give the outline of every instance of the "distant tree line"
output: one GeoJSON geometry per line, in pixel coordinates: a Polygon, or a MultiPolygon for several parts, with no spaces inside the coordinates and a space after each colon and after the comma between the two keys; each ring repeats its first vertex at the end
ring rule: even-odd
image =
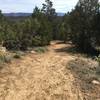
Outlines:
{"type": "Polygon", "coordinates": [[[100,46],[100,9],[99,0],[79,0],[79,1],[74,9],[63,16],[57,16],[57,14],[54,8],[53,7],[53,3],[49,0],[45,0],[45,3],[43,4],[41,9],[40,9],[37,7],[35,7],[33,12],[31,16],[23,20],[15,21],[11,21],[4,17],[0,10],[0,44],[6,47],[7,49],[12,50],[27,50],[28,47],[39,46],[49,45],[51,40],[63,40],[64,42],[68,41],[72,41],[72,43],[76,45],[79,49],[86,53],[91,53],[98,54],[99,52],[98,48],[96,48],[100,46]]]}

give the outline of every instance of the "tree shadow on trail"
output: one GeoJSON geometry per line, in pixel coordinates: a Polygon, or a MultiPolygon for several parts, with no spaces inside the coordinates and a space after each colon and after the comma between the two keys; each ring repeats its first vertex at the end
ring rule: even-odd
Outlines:
{"type": "Polygon", "coordinates": [[[65,42],[63,41],[60,41],[56,42],[56,44],[63,44],[65,42]]]}
{"type": "Polygon", "coordinates": [[[74,45],[69,43],[69,44],[66,44],[66,46],[61,48],[63,48],[55,49],[55,52],[58,52],[59,53],[59,52],[62,52],[62,53],[68,53],[72,55],[75,55],[76,54],[76,55],[79,54],[79,55],[82,55],[86,57],[93,58],[94,60],[95,56],[98,56],[98,54],[99,54],[97,50],[94,50],[94,49],[93,50],[91,49],[91,51],[90,52],[84,52],[83,50],[79,49],[77,46],[74,45]],[[92,52],[91,52],[92,51],[92,52]]]}
{"type": "Polygon", "coordinates": [[[55,52],[58,52],[59,54],[59,52],[72,54],[76,54],[83,53],[79,51],[77,47],[76,49],[76,47],[72,45],[72,47],[70,44],[65,47],[63,47],[59,49],[55,49],[55,52]]]}

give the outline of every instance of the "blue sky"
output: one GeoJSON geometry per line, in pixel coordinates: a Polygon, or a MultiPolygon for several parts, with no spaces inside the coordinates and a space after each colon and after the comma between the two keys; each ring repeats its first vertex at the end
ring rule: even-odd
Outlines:
{"type": "MultiPolygon", "coordinates": [[[[6,11],[6,13],[9,12],[32,12],[34,7],[37,6],[41,8],[42,2],[43,4],[45,0],[0,0],[0,8],[4,14],[6,11]]],[[[50,0],[53,2],[54,6],[54,8],[55,8],[57,12],[65,12],[70,11],[73,7],[74,9],[74,7],[78,1],[79,0],[50,0]]]]}

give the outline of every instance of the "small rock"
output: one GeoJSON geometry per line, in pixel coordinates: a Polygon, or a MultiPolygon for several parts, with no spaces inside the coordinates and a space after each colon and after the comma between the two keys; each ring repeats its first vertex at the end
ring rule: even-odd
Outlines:
{"type": "Polygon", "coordinates": [[[31,51],[31,53],[35,54],[36,52],[35,51],[31,51]]]}
{"type": "Polygon", "coordinates": [[[92,83],[96,85],[100,85],[100,82],[96,80],[93,80],[92,83]]]}
{"type": "Polygon", "coordinates": [[[1,47],[0,45],[0,51],[2,52],[6,52],[7,51],[5,47],[1,47]]]}

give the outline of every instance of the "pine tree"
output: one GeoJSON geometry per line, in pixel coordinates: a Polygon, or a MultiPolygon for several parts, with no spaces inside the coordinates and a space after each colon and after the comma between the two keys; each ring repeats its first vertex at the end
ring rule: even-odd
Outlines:
{"type": "Polygon", "coordinates": [[[95,52],[94,47],[92,44],[94,44],[93,41],[94,43],[93,39],[94,39],[93,23],[94,17],[97,13],[98,9],[98,0],[79,0],[79,1],[75,9],[76,10],[74,10],[69,14],[71,15],[70,20],[70,24],[73,35],[72,37],[74,38],[72,39],[75,44],[83,51],[86,52],[90,52],[94,53],[95,52]]]}

